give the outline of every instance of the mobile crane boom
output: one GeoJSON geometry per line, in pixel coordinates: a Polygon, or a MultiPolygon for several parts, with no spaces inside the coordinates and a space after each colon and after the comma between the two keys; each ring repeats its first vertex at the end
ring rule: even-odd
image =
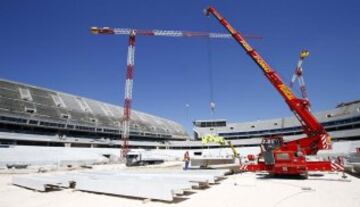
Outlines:
{"type": "Polygon", "coordinates": [[[206,15],[212,14],[228,31],[231,35],[242,47],[245,51],[260,68],[264,73],[266,77],[284,99],[290,109],[295,115],[301,124],[305,134],[306,134],[308,138],[287,142],[288,149],[298,150],[296,149],[300,147],[300,148],[304,149],[305,154],[310,155],[316,154],[318,150],[323,149],[330,149],[331,147],[330,136],[323,127],[310,112],[308,107],[310,103],[305,99],[301,99],[296,97],[290,89],[285,84],[281,79],[277,73],[268,64],[247,42],[242,35],[233,28],[213,7],[208,7],[206,10],[206,15]]]}

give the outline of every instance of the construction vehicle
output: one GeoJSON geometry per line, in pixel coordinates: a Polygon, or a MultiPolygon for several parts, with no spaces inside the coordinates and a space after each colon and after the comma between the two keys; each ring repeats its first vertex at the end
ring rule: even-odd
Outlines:
{"type": "Polygon", "coordinates": [[[160,164],[164,162],[164,160],[159,158],[148,155],[138,151],[128,151],[126,155],[126,166],[130,167],[133,166],[140,166],[151,165],[160,164]]]}
{"type": "Polygon", "coordinates": [[[265,171],[273,175],[303,175],[307,177],[309,171],[324,171],[341,170],[335,165],[329,160],[323,161],[309,161],[305,155],[316,155],[319,150],[324,150],[331,149],[331,140],[329,135],[324,128],[316,119],[309,110],[309,104],[308,100],[296,97],[291,90],[284,83],[279,76],[276,71],[271,68],[267,63],[247,42],[242,35],[238,32],[212,7],[208,7],[205,11],[206,15],[212,14],[226,29],[252,59],[260,68],[263,72],[265,76],[280,94],[283,98],[300,123],[304,132],[306,137],[285,142],[282,137],[276,136],[263,138],[260,145],[261,151],[256,162],[248,165],[240,165],[240,169],[246,171],[265,171]]]}

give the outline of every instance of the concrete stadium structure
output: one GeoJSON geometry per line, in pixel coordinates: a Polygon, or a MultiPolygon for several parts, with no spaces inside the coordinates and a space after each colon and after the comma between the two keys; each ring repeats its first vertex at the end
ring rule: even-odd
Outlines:
{"type": "MultiPolygon", "coordinates": [[[[123,108],[121,107],[73,95],[6,80],[0,80],[0,144],[5,145],[25,145],[48,146],[87,147],[119,147],[121,135],[121,123],[123,108]]],[[[174,140],[184,140],[189,138],[188,134],[182,126],[173,121],[137,111],[133,111],[132,116],[130,140],[130,147],[156,147],[155,143],[162,143],[174,140]]]]}
{"type": "MultiPolygon", "coordinates": [[[[120,107],[86,98],[6,80],[0,80],[0,144],[3,146],[24,145],[39,146],[120,148],[121,142],[121,129],[122,107],[120,107]]],[[[176,122],[137,111],[133,111],[132,116],[130,139],[130,148],[159,149],[187,149],[220,148],[219,144],[211,144],[203,145],[199,139],[204,135],[215,134],[224,137],[232,142],[235,147],[255,147],[259,145],[263,136],[283,135],[286,141],[303,137],[302,129],[295,117],[290,117],[250,122],[234,123],[229,123],[225,120],[200,120],[194,121],[194,134],[195,140],[191,140],[184,128],[176,122]]],[[[336,108],[314,114],[325,127],[332,137],[333,141],[360,141],[360,100],[339,104],[336,108]]]]}
{"type": "MultiPolygon", "coordinates": [[[[203,144],[200,140],[202,136],[211,134],[221,136],[228,140],[230,140],[235,147],[244,149],[250,147],[258,149],[259,146],[263,137],[278,135],[283,136],[286,141],[302,138],[306,136],[303,131],[298,120],[294,117],[286,117],[282,118],[245,122],[229,123],[226,119],[208,120],[197,120],[193,122],[194,128],[193,127],[195,141],[170,141],[166,148],[173,149],[191,149],[214,148],[219,148],[224,147],[214,143],[203,144]]],[[[331,136],[332,140],[336,145],[341,146],[342,150],[353,151],[360,146],[360,100],[349,102],[339,104],[336,108],[314,114],[318,120],[322,123],[331,136]]]]}
{"type": "MultiPolygon", "coordinates": [[[[200,120],[194,121],[194,130],[195,138],[199,139],[203,136],[209,134],[215,134],[223,137],[228,140],[232,140],[233,144],[237,146],[252,146],[260,144],[261,137],[279,135],[284,136],[285,140],[291,140],[303,137],[305,136],[298,120],[294,117],[287,117],[285,118],[281,118],[238,123],[228,123],[226,119],[216,120],[200,120]]],[[[331,135],[333,141],[353,141],[360,140],[360,100],[349,102],[339,104],[336,108],[321,112],[313,113],[331,135]]]]}
{"type": "MultiPolygon", "coordinates": [[[[106,163],[118,157],[121,144],[121,128],[122,108],[117,106],[82,97],[5,80],[0,80],[0,168],[6,169],[14,165],[61,165],[106,163]]],[[[166,160],[181,160],[185,150],[189,150],[192,156],[198,156],[200,151],[201,156],[209,157],[214,156],[227,157],[232,154],[231,149],[215,143],[204,144],[199,140],[201,136],[209,134],[216,134],[231,140],[233,144],[242,155],[257,154],[262,137],[273,135],[282,135],[286,141],[300,138],[304,136],[297,120],[293,117],[240,123],[229,123],[225,120],[206,120],[194,122],[194,128],[195,140],[191,140],[185,129],[177,122],[133,110],[129,146],[134,151],[138,151],[144,156],[153,156],[166,160]]],[[[353,152],[360,146],[360,100],[341,104],[334,109],[315,114],[329,132],[335,142],[331,153],[346,154],[353,152]]]]}

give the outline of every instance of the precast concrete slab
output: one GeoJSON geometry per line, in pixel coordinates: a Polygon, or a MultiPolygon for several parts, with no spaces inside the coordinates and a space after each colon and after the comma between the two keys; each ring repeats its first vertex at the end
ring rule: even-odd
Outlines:
{"type": "Polygon", "coordinates": [[[86,174],[78,173],[80,174],[74,176],[73,179],[76,183],[79,179],[104,180],[108,180],[115,181],[119,183],[123,183],[128,184],[137,185],[141,186],[145,184],[147,185],[151,185],[158,186],[160,185],[166,188],[168,187],[172,189],[179,189],[183,190],[190,189],[192,188],[192,184],[189,182],[182,182],[176,181],[172,179],[154,179],[150,177],[147,177],[150,179],[145,179],[138,177],[134,177],[111,175],[104,175],[90,174],[86,174]]]}
{"type": "Polygon", "coordinates": [[[87,174],[83,173],[73,173],[54,176],[46,176],[40,175],[29,177],[21,176],[23,177],[14,177],[13,184],[16,185],[31,189],[44,192],[53,186],[62,187],[70,187],[70,182],[75,182],[75,189],[82,191],[101,193],[107,194],[141,198],[146,198],[167,201],[172,201],[175,196],[178,196],[183,194],[185,190],[191,190],[193,184],[189,182],[173,182],[170,180],[163,180],[161,181],[157,179],[151,180],[137,179],[134,177],[126,178],[128,177],[121,177],[110,175],[87,174]]]}
{"type": "Polygon", "coordinates": [[[190,182],[197,182],[214,184],[219,179],[216,177],[221,177],[219,176],[210,175],[203,173],[196,173],[178,172],[174,173],[164,172],[150,172],[152,173],[146,172],[123,172],[108,171],[104,172],[98,172],[100,173],[104,173],[120,175],[125,175],[143,177],[149,176],[154,178],[157,177],[166,178],[181,179],[186,179],[190,182]]]}
{"type": "Polygon", "coordinates": [[[73,172],[48,176],[49,175],[20,176],[14,177],[13,184],[40,191],[46,191],[52,187],[67,188],[72,187],[77,190],[82,191],[130,197],[168,201],[173,201],[174,197],[183,195],[185,191],[190,190],[194,187],[206,186],[210,183],[215,183],[218,177],[222,177],[226,172],[225,170],[217,171],[199,172],[201,171],[193,172],[188,171],[174,172],[122,172],[111,170],[109,171],[99,171],[73,172]]]}
{"type": "Polygon", "coordinates": [[[188,179],[189,183],[190,182],[209,183],[212,184],[216,183],[216,179],[214,176],[210,175],[192,174],[185,174],[187,173],[181,174],[167,174],[163,173],[157,174],[153,173],[149,174],[145,174],[139,173],[139,176],[148,176],[157,177],[155,176],[166,178],[170,178],[179,179],[181,178],[188,179]]]}
{"type": "Polygon", "coordinates": [[[147,182],[149,181],[158,182],[163,182],[170,183],[175,185],[176,184],[180,186],[184,186],[184,188],[199,187],[199,183],[191,183],[190,179],[179,177],[181,178],[173,177],[166,177],[154,174],[148,174],[128,173],[111,173],[91,172],[83,172],[78,174],[81,174],[79,175],[96,176],[101,176],[106,179],[110,179],[125,180],[123,179],[130,180],[135,180],[147,182]]]}
{"type": "Polygon", "coordinates": [[[12,178],[12,184],[30,189],[31,189],[43,192],[47,191],[56,187],[69,187],[69,183],[65,180],[54,179],[53,177],[45,178],[47,177],[33,176],[32,177],[26,176],[16,176],[12,178]]]}
{"type": "Polygon", "coordinates": [[[175,189],[177,188],[170,185],[165,185],[162,183],[148,183],[140,182],[124,181],[105,179],[77,179],[75,189],[82,191],[91,192],[101,193],[113,195],[125,196],[138,198],[153,199],[165,201],[172,201],[180,189],[175,189]]]}
{"type": "Polygon", "coordinates": [[[216,180],[223,178],[228,174],[231,172],[231,171],[227,169],[222,169],[224,170],[189,170],[181,172],[179,173],[182,174],[187,174],[198,175],[202,175],[213,176],[215,179],[216,180]]]}
{"type": "Polygon", "coordinates": [[[215,178],[212,176],[205,175],[191,174],[177,174],[155,173],[135,173],[137,174],[132,174],[139,177],[147,177],[145,176],[156,178],[156,177],[164,179],[184,179],[188,181],[189,182],[208,183],[215,183],[215,178]]]}
{"type": "MultiPolygon", "coordinates": [[[[224,176],[232,171],[228,169],[190,169],[188,170],[177,171],[176,174],[197,174],[202,175],[202,174],[214,176],[224,176]]],[[[170,172],[166,172],[162,171],[163,172],[155,172],[158,173],[167,174],[170,172]]]]}
{"type": "Polygon", "coordinates": [[[190,161],[190,167],[193,168],[193,167],[196,168],[204,166],[208,167],[209,166],[213,166],[229,164],[235,164],[236,162],[236,160],[232,158],[222,158],[210,157],[208,158],[192,158],[190,161]]]}

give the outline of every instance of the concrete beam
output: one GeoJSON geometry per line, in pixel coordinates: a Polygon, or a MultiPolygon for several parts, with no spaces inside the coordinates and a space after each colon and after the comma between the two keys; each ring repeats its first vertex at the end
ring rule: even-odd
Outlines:
{"type": "Polygon", "coordinates": [[[12,178],[12,184],[30,189],[31,189],[43,192],[47,191],[51,189],[62,187],[69,187],[69,182],[65,181],[67,180],[62,180],[56,179],[52,177],[46,178],[48,177],[32,176],[33,177],[25,176],[16,176],[12,178]]]}

